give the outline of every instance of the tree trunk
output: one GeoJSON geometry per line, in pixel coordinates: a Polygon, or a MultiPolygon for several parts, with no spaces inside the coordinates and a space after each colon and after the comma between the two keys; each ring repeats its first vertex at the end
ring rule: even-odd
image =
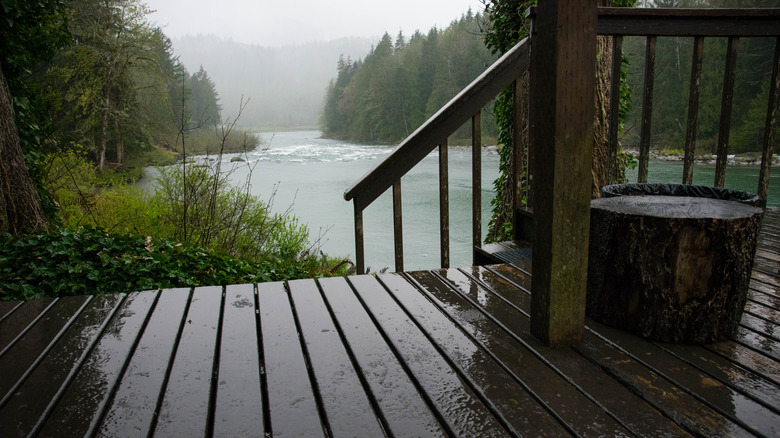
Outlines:
{"type": "Polygon", "coordinates": [[[107,145],[108,132],[109,114],[109,107],[110,101],[107,86],[104,92],[104,104],[102,118],[101,136],[100,141],[98,155],[98,166],[101,170],[104,168],[107,145]]]}
{"type": "Polygon", "coordinates": [[[121,124],[119,120],[119,117],[115,117],[115,124],[116,146],[116,163],[122,164],[124,160],[124,145],[122,133],[121,128],[121,124]]]}
{"type": "Polygon", "coordinates": [[[14,118],[13,106],[10,91],[0,68],[0,233],[18,234],[47,229],[47,224],[44,216],[39,197],[28,171],[21,148],[14,118]]]}
{"type": "Polygon", "coordinates": [[[608,325],[633,332],[645,337],[665,342],[706,343],[723,341],[737,330],[747,294],[763,209],[730,200],[700,198],[689,196],[620,196],[593,200],[591,204],[590,245],[588,271],[587,313],[591,317],[608,325]]]}
{"type": "MultiPolygon", "coordinates": [[[[612,44],[612,37],[599,36],[597,40],[598,60],[596,64],[595,114],[593,135],[594,139],[593,152],[591,198],[600,198],[600,188],[608,184],[608,171],[610,164],[608,160],[609,120],[609,111],[618,109],[608,108],[611,96],[610,87],[612,80],[611,70],[613,55],[611,48],[612,44]]],[[[599,6],[610,6],[612,1],[599,1],[599,6]]],[[[617,168],[613,163],[612,167],[617,168]]]]}

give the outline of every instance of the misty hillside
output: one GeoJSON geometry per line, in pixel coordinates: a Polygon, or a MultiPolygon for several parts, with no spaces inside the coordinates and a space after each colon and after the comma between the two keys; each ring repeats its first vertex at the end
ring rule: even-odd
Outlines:
{"type": "Polygon", "coordinates": [[[372,38],[344,38],[327,42],[318,42],[280,47],[265,47],[241,43],[211,35],[198,35],[174,39],[174,51],[189,72],[194,72],[203,66],[215,84],[220,98],[223,119],[236,116],[242,97],[251,99],[239,120],[240,125],[268,129],[277,129],[316,126],[323,107],[324,97],[329,81],[336,76],[339,55],[356,59],[364,57],[376,41],[372,38]]]}

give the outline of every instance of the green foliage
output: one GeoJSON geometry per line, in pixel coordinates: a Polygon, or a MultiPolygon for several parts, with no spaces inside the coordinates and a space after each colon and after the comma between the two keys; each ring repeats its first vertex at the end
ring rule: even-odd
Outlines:
{"type": "Polygon", "coordinates": [[[75,145],[70,152],[60,154],[50,162],[47,175],[51,190],[59,201],[62,227],[49,235],[8,236],[0,237],[0,300],[19,300],[72,295],[128,292],[148,289],[272,281],[348,274],[353,266],[349,261],[329,257],[317,251],[309,241],[308,230],[292,216],[272,213],[268,204],[227,184],[225,176],[206,166],[188,165],[188,183],[184,185],[181,165],[162,169],[157,193],[150,196],[131,185],[122,172],[99,172],[75,145]],[[188,215],[183,214],[186,199],[188,215]]]}
{"type": "MultiPolygon", "coordinates": [[[[426,35],[416,31],[407,42],[402,32],[394,42],[387,32],[364,60],[339,59],[337,77],[327,88],[320,128],[326,137],[377,143],[396,143],[409,135],[496,59],[482,44],[479,27],[480,15],[469,12],[443,30],[433,28],[426,35]]],[[[483,118],[483,133],[487,136],[496,135],[492,115],[486,112],[483,118]]],[[[471,137],[466,126],[463,132],[455,133],[457,138],[471,137]]]]}
{"type": "MultiPolygon", "coordinates": [[[[500,154],[499,175],[493,184],[496,195],[491,201],[492,212],[489,228],[488,241],[504,241],[513,239],[511,220],[506,219],[512,217],[511,206],[505,201],[508,197],[505,191],[509,185],[508,181],[511,163],[511,148],[513,135],[514,103],[515,86],[512,85],[500,93],[493,106],[493,110],[498,128],[498,143],[501,147],[500,154]]],[[[525,18],[525,11],[531,6],[536,5],[536,0],[515,0],[511,1],[499,0],[485,0],[485,14],[487,19],[485,33],[485,44],[493,53],[503,54],[528,35],[529,30],[529,24],[525,18]]]]}
{"type": "Polygon", "coordinates": [[[246,260],[258,261],[269,259],[295,260],[307,256],[312,250],[308,229],[289,213],[275,213],[271,211],[273,196],[268,204],[230,181],[230,170],[222,172],[216,163],[208,160],[159,168],[155,191],[151,196],[129,183],[124,172],[99,171],[83,154],[74,151],[58,155],[51,163],[47,177],[50,189],[59,203],[61,223],[65,228],[74,229],[84,225],[98,227],[113,232],[152,236],[184,242],[246,260]]]}
{"type": "MultiPolygon", "coordinates": [[[[250,152],[256,149],[262,142],[258,135],[250,132],[238,132],[233,135],[227,137],[223,137],[218,127],[212,126],[186,132],[186,152],[188,156],[201,155],[217,155],[221,153],[241,153],[250,152]]],[[[181,140],[170,145],[172,150],[180,154],[184,152],[182,146],[181,140]]]]}
{"type": "Polygon", "coordinates": [[[190,77],[187,82],[186,88],[190,91],[188,113],[189,111],[191,120],[189,128],[191,129],[203,126],[208,126],[219,125],[221,122],[220,112],[222,107],[218,104],[218,98],[215,85],[205,70],[201,66],[199,70],[190,77]]]}
{"type": "Polygon", "coordinates": [[[124,234],[112,234],[98,228],[85,227],[74,230],[62,229],[49,235],[30,235],[16,238],[0,237],[0,300],[25,300],[48,297],[126,292],[164,288],[261,282],[305,277],[311,274],[312,267],[302,263],[291,263],[277,259],[267,259],[260,263],[250,263],[191,245],[178,243],[170,240],[124,234]]]}
{"type": "Polygon", "coordinates": [[[203,68],[191,76],[174,56],[171,41],[160,29],[153,26],[146,20],[151,11],[141,0],[72,0],[67,3],[68,29],[77,42],[54,52],[51,67],[41,78],[41,86],[49,97],[47,109],[55,128],[48,132],[50,152],[56,152],[60,145],[80,143],[101,168],[112,163],[122,164],[146,155],[156,147],[175,149],[183,126],[187,132],[203,128],[210,130],[221,123],[219,100],[214,83],[203,68]]]}
{"type": "Polygon", "coordinates": [[[675,157],[681,157],[684,155],[684,151],[682,149],[678,148],[664,148],[660,150],[660,154],[675,157]]]}
{"type": "Polygon", "coordinates": [[[24,153],[28,170],[40,196],[45,213],[50,217],[54,217],[56,209],[50,195],[46,191],[42,182],[43,162],[45,157],[44,145],[47,134],[51,128],[51,118],[49,110],[56,98],[56,94],[48,91],[42,85],[42,78],[48,70],[51,61],[57,52],[72,41],[67,26],[67,18],[64,0],[0,0],[0,66],[6,79],[13,101],[16,126],[18,130],[21,147],[24,153]]]}
{"type": "Polygon", "coordinates": [[[0,45],[4,56],[0,61],[14,92],[14,101],[28,159],[39,166],[31,168],[52,194],[50,206],[58,205],[60,229],[48,235],[0,237],[0,298],[18,299],[202,285],[252,282],[346,274],[352,263],[330,258],[316,251],[309,241],[308,230],[289,214],[272,214],[271,205],[247,193],[247,189],[228,185],[229,172],[221,171],[221,153],[252,150],[260,143],[257,135],[230,136],[235,123],[222,124],[215,85],[203,69],[190,76],[174,57],[170,39],[145,20],[151,10],[140,0],[44,0],[32,2],[1,0],[0,45]],[[187,164],[162,170],[157,193],[148,195],[132,185],[148,161],[170,161],[177,147],[187,163],[187,153],[218,154],[215,167],[187,164]]]}
{"type": "Polygon", "coordinates": [[[236,257],[253,260],[271,258],[296,259],[309,249],[308,228],[298,224],[297,218],[287,214],[271,213],[271,205],[231,184],[227,173],[222,173],[212,165],[173,166],[159,169],[156,193],[147,201],[156,225],[155,235],[168,236],[173,239],[188,242],[208,248],[219,249],[236,257]]]}

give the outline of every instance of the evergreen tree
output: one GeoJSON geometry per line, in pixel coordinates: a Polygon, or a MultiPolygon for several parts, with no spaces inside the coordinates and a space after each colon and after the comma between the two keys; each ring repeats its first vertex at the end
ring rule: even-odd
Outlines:
{"type": "Polygon", "coordinates": [[[200,69],[189,78],[187,86],[189,90],[189,102],[190,124],[189,129],[194,129],[202,127],[212,127],[213,125],[221,123],[221,107],[218,102],[218,96],[215,85],[205,70],[200,65],[200,69]]]}
{"type": "MultiPolygon", "coordinates": [[[[394,41],[387,32],[362,62],[350,63],[341,58],[338,63],[336,80],[331,82],[327,90],[320,125],[325,136],[366,142],[393,143],[402,140],[479,75],[496,58],[484,47],[479,31],[478,15],[464,14],[460,20],[456,20],[446,29],[441,31],[434,27],[426,34],[416,31],[407,43],[401,31],[394,41]]],[[[482,129],[486,134],[496,129],[482,129]]],[[[486,116],[486,125],[490,126],[490,118],[486,116]]]]}
{"type": "Polygon", "coordinates": [[[147,55],[153,48],[154,32],[145,19],[151,11],[139,0],[71,0],[68,4],[70,20],[69,26],[76,43],[58,55],[52,77],[54,87],[63,91],[63,103],[59,112],[60,136],[74,142],[84,142],[95,151],[97,165],[102,168],[107,161],[107,152],[112,151],[117,162],[123,162],[127,142],[137,130],[139,117],[134,84],[134,74],[140,69],[150,69],[154,67],[147,55]]]}

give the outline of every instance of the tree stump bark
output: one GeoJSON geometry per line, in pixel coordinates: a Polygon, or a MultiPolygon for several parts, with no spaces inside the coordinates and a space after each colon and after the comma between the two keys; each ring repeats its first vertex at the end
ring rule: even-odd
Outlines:
{"type": "Polygon", "coordinates": [[[733,334],[739,324],[746,297],[763,209],[729,200],[678,196],[620,196],[593,200],[591,204],[591,219],[587,303],[587,315],[610,326],[635,332],[645,337],[666,342],[705,343],[718,342],[733,334]]]}

